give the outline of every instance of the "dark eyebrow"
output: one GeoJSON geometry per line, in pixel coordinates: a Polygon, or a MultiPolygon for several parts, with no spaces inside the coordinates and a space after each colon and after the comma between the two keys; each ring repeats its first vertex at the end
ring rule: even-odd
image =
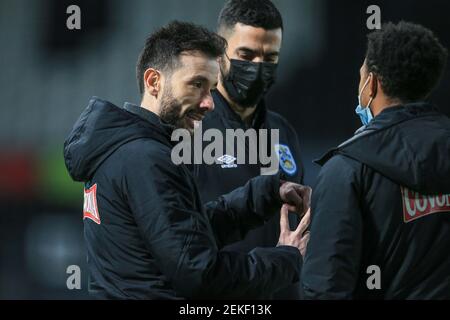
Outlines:
{"type": "MultiPolygon", "coordinates": [[[[256,51],[247,47],[238,47],[236,50],[236,52],[243,51],[246,53],[250,54],[254,54],[254,55],[258,54],[258,51],[256,51]]],[[[268,56],[272,57],[273,56],[275,57],[279,56],[279,52],[277,51],[270,51],[272,52],[268,52],[263,56],[268,56]]]]}
{"type": "Polygon", "coordinates": [[[205,77],[201,75],[198,75],[193,77],[187,82],[194,82],[198,81],[203,82],[208,82],[209,80],[205,77]]]}
{"type": "Polygon", "coordinates": [[[246,53],[253,54],[257,54],[257,51],[254,50],[247,47],[239,47],[235,50],[236,52],[243,51],[246,53]]]}

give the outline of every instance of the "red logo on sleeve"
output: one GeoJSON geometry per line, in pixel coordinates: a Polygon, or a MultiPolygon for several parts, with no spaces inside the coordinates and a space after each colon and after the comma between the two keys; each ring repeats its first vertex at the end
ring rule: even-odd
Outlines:
{"type": "Polygon", "coordinates": [[[422,195],[405,187],[401,187],[403,207],[403,211],[404,221],[406,223],[425,216],[431,214],[441,212],[450,212],[450,194],[426,195],[428,196],[422,195]]]}
{"type": "Polygon", "coordinates": [[[98,210],[96,195],[97,188],[97,184],[95,184],[90,188],[86,190],[84,190],[84,198],[83,219],[89,218],[97,224],[101,224],[100,218],[98,210]]]}

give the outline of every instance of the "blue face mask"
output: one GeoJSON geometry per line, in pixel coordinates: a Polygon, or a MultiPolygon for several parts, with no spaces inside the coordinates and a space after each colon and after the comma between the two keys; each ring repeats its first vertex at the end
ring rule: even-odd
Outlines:
{"type": "Polygon", "coordinates": [[[371,97],[367,106],[368,107],[363,107],[361,104],[361,95],[368,83],[369,79],[370,78],[368,78],[365,83],[358,96],[358,105],[356,109],[355,110],[356,114],[360,117],[361,121],[364,126],[369,124],[372,119],[373,119],[373,115],[370,108],[370,105],[373,100],[373,97],[371,97]]]}

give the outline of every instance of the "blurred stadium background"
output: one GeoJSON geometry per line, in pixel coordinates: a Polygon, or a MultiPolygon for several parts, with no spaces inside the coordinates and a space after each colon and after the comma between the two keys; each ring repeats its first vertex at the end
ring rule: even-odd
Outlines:
{"type": "MultiPolygon", "coordinates": [[[[82,185],[71,181],[64,167],[62,149],[64,139],[91,96],[96,95],[120,105],[125,101],[139,103],[134,71],[137,57],[147,35],[156,28],[174,19],[192,21],[214,29],[223,0],[83,0],[0,0],[0,209],[0,299],[87,299],[87,272],[82,223],[82,185]],[[66,267],[75,264],[82,268],[82,290],[66,289],[66,267]],[[78,32],[66,29],[66,8],[73,3],[81,7],[81,28],[78,32]]],[[[312,164],[312,160],[353,134],[360,124],[354,112],[357,102],[358,71],[364,57],[367,13],[366,8],[372,4],[380,5],[382,21],[398,21],[402,19],[423,24],[433,30],[446,47],[450,48],[450,2],[446,0],[372,1],[329,0],[274,0],[285,20],[284,43],[277,83],[268,96],[269,106],[289,119],[299,133],[306,173],[306,183],[313,184],[319,168],[312,164]]],[[[440,86],[430,99],[449,115],[450,72],[448,67],[440,86]]]]}

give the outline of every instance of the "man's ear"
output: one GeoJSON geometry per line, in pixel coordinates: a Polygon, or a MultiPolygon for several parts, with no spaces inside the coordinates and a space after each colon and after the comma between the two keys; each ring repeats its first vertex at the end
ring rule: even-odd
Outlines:
{"type": "Polygon", "coordinates": [[[161,76],[160,72],[155,69],[151,68],[150,68],[145,71],[143,79],[144,81],[145,86],[145,90],[147,90],[152,97],[153,95],[156,99],[157,98],[161,87],[161,76]]]}
{"type": "Polygon", "coordinates": [[[226,65],[229,64],[229,59],[228,59],[225,54],[223,55],[218,57],[217,60],[217,61],[219,65],[219,72],[218,76],[219,82],[221,79],[220,74],[223,73],[225,74],[227,70],[231,69],[230,68],[230,65],[226,65]]]}
{"type": "Polygon", "coordinates": [[[375,98],[376,94],[377,94],[378,84],[379,81],[377,76],[372,72],[370,74],[371,79],[369,81],[369,85],[368,83],[369,89],[369,95],[371,98],[375,98]]]}

